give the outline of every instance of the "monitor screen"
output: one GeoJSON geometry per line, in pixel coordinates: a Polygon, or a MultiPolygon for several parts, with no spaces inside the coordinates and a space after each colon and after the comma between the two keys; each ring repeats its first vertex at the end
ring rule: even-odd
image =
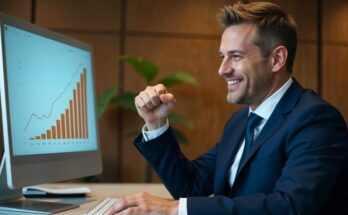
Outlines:
{"type": "Polygon", "coordinates": [[[4,34],[7,77],[7,86],[9,114],[9,123],[11,127],[11,139],[14,156],[73,152],[97,150],[97,144],[94,102],[93,98],[91,52],[57,41],[5,24],[4,29],[4,34]]]}
{"type": "Polygon", "coordinates": [[[98,140],[93,73],[93,51],[90,45],[66,36],[12,17],[0,13],[1,23],[0,83],[2,140],[4,144],[7,176],[7,183],[9,187],[14,188],[97,174],[101,172],[101,164],[100,149],[98,140]]]}

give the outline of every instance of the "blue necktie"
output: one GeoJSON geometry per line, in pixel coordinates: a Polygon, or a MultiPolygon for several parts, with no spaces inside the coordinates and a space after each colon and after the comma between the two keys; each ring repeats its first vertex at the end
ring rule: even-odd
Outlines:
{"type": "Polygon", "coordinates": [[[248,118],[246,129],[245,139],[245,143],[244,150],[242,156],[240,160],[238,169],[242,164],[245,159],[249,153],[253,142],[254,140],[254,131],[255,127],[259,125],[259,124],[263,118],[251,112],[248,118]]]}

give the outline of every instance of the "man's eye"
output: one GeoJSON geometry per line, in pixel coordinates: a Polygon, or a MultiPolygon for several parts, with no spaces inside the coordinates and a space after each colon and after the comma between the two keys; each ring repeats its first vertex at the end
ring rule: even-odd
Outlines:
{"type": "Polygon", "coordinates": [[[241,60],[243,57],[240,55],[232,55],[232,59],[236,61],[241,60]]]}

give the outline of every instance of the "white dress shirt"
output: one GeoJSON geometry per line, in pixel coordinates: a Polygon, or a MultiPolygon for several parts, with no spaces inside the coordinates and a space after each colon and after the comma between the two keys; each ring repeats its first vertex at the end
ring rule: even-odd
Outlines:
{"type": "MultiPolygon", "coordinates": [[[[271,115],[274,110],[276,106],[290,86],[293,81],[292,81],[291,77],[285,84],[269,97],[264,101],[253,111],[249,107],[249,114],[252,112],[263,118],[259,125],[255,127],[254,132],[254,139],[256,139],[259,134],[271,115]]],[[[237,153],[229,172],[230,173],[229,182],[230,188],[233,185],[238,168],[240,161],[244,148],[245,142],[244,138],[243,141],[237,153]]],[[[168,120],[165,125],[158,129],[151,131],[147,131],[146,126],[143,127],[142,131],[144,140],[147,141],[151,140],[159,136],[165,132],[169,127],[168,120]]],[[[187,198],[180,198],[179,202],[178,215],[187,215],[187,198]]]]}

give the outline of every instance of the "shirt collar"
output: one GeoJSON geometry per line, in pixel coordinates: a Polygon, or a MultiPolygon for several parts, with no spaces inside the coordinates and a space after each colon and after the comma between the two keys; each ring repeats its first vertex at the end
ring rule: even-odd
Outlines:
{"type": "Polygon", "coordinates": [[[290,77],[288,81],[284,84],[278,90],[265,100],[257,107],[255,111],[251,111],[253,110],[249,107],[249,113],[252,112],[253,112],[264,119],[268,120],[273,111],[280,100],[284,95],[288,88],[289,88],[293,81],[291,77],[290,77]]]}

